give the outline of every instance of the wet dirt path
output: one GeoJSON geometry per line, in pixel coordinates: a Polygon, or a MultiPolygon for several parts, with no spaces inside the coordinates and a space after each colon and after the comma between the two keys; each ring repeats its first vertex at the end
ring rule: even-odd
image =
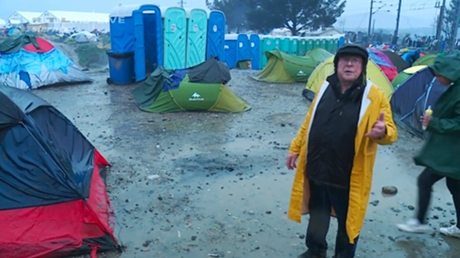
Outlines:
{"type": "MultiPolygon", "coordinates": [[[[106,75],[102,73],[89,74],[95,79],[94,84],[42,89],[34,92],[54,105],[73,121],[77,126],[113,165],[108,175],[109,194],[117,216],[116,236],[127,248],[123,255],[109,254],[103,256],[131,258],[206,257],[210,254],[216,254],[220,257],[295,257],[303,251],[307,216],[300,225],[286,219],[286,215],[293,176],[283,165],[288,146],[302,122],[310,104],[301,97],[302,85],[273,85],[256,82],[248,78],[249,71],[232,71],[231,90],[252,104],[252,110],[241,114],[188,113],[151,114],[139,111],[129,92],[134,86],[109,86],[105,84],[106,75]]],[[[374,185],[366,220],[358,247],[357,257],[459,257],[459,241],[440,237],[437,233],[415,236],[399,232],[394,225],[412,216],[415,201],[416,177],[421,169],[412,166],[411,157],[421,142],[401,131],[401,137],[394,146],[380,148],[375,167],[374,185]],[[388,198],[381,197],[380,190],[383,185],[396,185],[400,191],[396,197],[388,198]]],[[[450,195],[441,181],[436,187],[430,223],[436,229],[442,224],[448,224],[454,218],[450,195]]],[[[334,220],[328,238],[332,256],[336,228],[334,220]]]]}

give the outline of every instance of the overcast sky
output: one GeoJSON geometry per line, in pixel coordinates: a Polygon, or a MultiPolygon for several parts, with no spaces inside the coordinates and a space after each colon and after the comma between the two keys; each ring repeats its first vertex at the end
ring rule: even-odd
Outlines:
{"type": "MultiPolygon", "coordinates": [[[[125,4],[152,3],[167,6],[175,5],[180,0],[120,0],[116,1],[110,0],[68,0],[64,1],[50,0],[1,0],[0,17],[6,20],[14,11],[23,11],[42,12],[46,10],[79,11],[110,12],[111,9],[119,3],[125,4]]],[[[429,27],[432,25],[436,10],[434,7],[436,0],[404,0],[402,7],[401,27],[409,28],[414,26],[429,27]]],[[[348,0],[345,12],[342,16],[342,20],[345,20],[345,27],[356,26],[367,26],[368,15],[370,8],[370,0],[348,0]]],[[[389,26],[395,23],[387,20],[390,19],[396,20],[396,13],[398,0],[374,0],[375,9],[381,6],[383,1],[387,5],[383,7],[377,12],[376,19],[376,27],[378,27],[380,17],[380,24],[389,26]]],[[[196,7],[201,8],[205,7],[205,0],[185,0],[185,7],[196,7]]]]}

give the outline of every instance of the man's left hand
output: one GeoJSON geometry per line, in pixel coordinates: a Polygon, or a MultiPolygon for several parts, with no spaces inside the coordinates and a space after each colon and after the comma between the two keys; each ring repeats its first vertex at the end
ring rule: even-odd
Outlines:
{"type": "Polygon", "coordinates": [[[372,139],[379,139],[383,138],[386,134],[386,128],[385,117],[385,113],[383,112],[381,112],[378,120],[374,125],[371,131],[364,136],[366,136],[372,139]]]}

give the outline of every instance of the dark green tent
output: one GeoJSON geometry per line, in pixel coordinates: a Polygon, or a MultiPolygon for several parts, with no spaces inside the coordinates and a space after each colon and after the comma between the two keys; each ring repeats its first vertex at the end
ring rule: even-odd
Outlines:
{"type": "Polygon", "coordinates": [[[169,70],[162,67],[158,67],[145,82],[140,85],[131,91],[141,110],[148,112],[167,112],[190,111],[232,112],[243,112],[250,109],[250,105],[246,102],[237,96],[225,85],[230,79],[230,73],[228,68],[225,64],[214,59],[210,59],[203,63],[189,69],[175,70],[169,70]]]}

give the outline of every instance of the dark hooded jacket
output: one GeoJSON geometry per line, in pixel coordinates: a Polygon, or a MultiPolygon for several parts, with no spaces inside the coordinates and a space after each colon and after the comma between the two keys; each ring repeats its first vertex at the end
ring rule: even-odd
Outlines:
{"type": "Polygon", "coordinates": [[[447,78],[453,83],[439,98],[433,108],[432,118],[426,130],[430,133],[421,150],[413,159],[417,165],[428,167],[442,175],[457,179],[460,179],[460,82],[460,55],[451,55],[449,56],[438,56],[431,68],[434,72],[447,78]]]}
{"type": "Polygon", "coordinates": [[[363,71],[361,75],[349,89],[342,93],[336,70],[335,73],[327,78],[329,85],[318,104],[316,113],[310,129],[310,136],[308,144],[308,154],[306,168],[308,179],[320,184],[328,185],[341,188],[349,188],[351,171],[353,167],[353,161],[355,154],[355,140],[363,93],[365,88],[366,69],[368,58],[367,50],[355,45],[344,45],[337,53],[334,59],[335,70],[337,66],[339,58],[346,55],[363,57],[363,71]]]}

